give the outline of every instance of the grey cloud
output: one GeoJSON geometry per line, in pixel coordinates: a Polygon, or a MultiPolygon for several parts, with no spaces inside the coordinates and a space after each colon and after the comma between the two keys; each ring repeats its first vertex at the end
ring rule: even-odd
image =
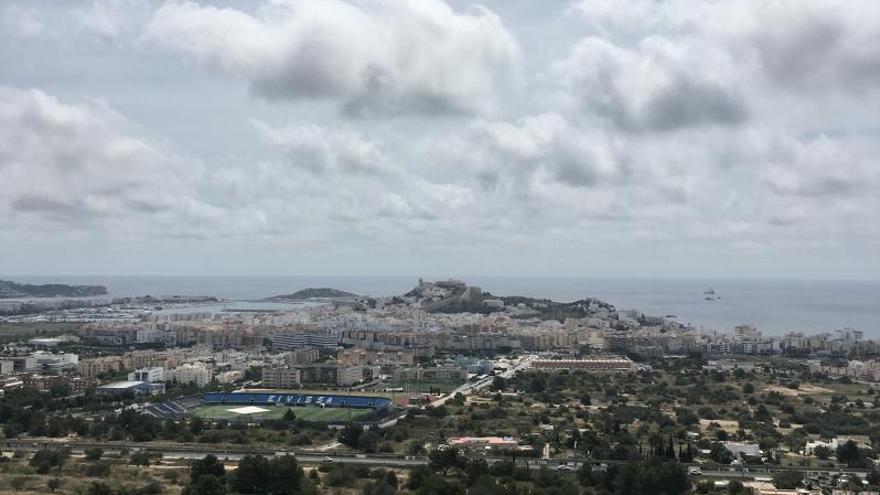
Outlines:
{"type": "Polygon", "coordinates": [[[644,121],[647,127],[653,130],[672,130],[704,124],[733,125],[743,124],[747,119],[748,113],[743,101],[716,84],[698,82],[686,79],[679,79],[676,83],[660,91],[644,106],[644,121]]]}
{"type": "Polygon", "coordinates": [[[746,101],[732,88],[724,85],[713,72],[713,67],[702,67],[694,48],[688,45],[672,48],[673,41],[663,39],[654,39],[633,49],[617,46],[596,37],[588,37],[576,44],[567,58],[557,63],[555,69],[578,108],[590,116],[605,120],[628,132],[669,131],[709,125],[726,126],[737,126],[747,122],[748,112],[746,101]],[[687,55],[667,52],[682,51],[687,55]]]}
{"type": "Polygon", "coordinates": [[[781,86],[787,87],[832,90],[842,87],[860,90],[873,90],[880,81],[880,25],[873,21],[880,13],[880,7],[876,2],[856,0],[845,5],[834,2],[819,2],[797,3],[779,1],[764,5],[757,3],[751,4],[756,21],[748,35],[770,79],[781,86]]]}
{"type": "Polygon", "coordinates": [[[341,0],[329,0],[321,3],[283,1],[265,4],[253,15],[235,9],[174,2],[164,5],[145,28],[143,39],[183,52],[249,82],[254,94],[268,99],[296,101],[308,99],[324,99],[337,102],[341,110],[349,116],[422,115],[483,111],[491,107],[500,89],[516,79],[520,58],[518,45],[496,14],[484,8],[476,8],[467,13],[456,12],[441,0],[423,0],[419,2],[379,2],[348,3],[341,0]]]}
{"type": "Polygon", "coordinates": [[[708,2],[701,0],[635,0],[627,2],[612,0],[584,0],[574,3],[573,11],[597,34],[613,43],[629,45],[652,36],[658,36],[685,41],[689,39],[724,49],[736,58],[743,71],[753,71],[779,88],[809,89],[834,92],[844,87],[849,90],[870,91],[880,80],[880,26],[874,20],[880,16],[880,4],[873,0],[850,0],[846,2],[831,0],[796,1],[788,0],[724,0],[708,2]],[[753,56],[758,64],[752,67],[753,56]]]}
{"type": "Polygon", "coordinates": [[[33,195],[26,195],[15,199],[12,203],[13,210],[24,212],[54,212],[52,213],[69,212],[74,213],[75,208],[69,203],[46,197],[33,195]]]}
{"type": "Polygon", "coordinates": [[[559,160],[555,163],[555,169],[556,177],[562,182],[579,187],[594,186],[597,181],[597,176],[591,168],[588,162],[582,159],[580,160],[574,157],[566,157],[559,160]]]}

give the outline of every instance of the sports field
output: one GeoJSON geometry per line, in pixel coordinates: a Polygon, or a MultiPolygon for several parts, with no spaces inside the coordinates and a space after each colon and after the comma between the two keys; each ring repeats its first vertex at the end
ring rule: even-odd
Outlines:
{"type": "MultiPolygon", "coordinates": [[[[268,419],[282,419],[288,408],[283,406],[273,406],[261,405],[253,407],[225,404],[199,406],[189,411],[190,414],[207,419],[217,419],[258,421],[268,419]]],[[[372,411],[362,410],[350,408],[292,407],[294,413],[298,419],[311,422],[324,422],[356,420],[372,411]]]]}

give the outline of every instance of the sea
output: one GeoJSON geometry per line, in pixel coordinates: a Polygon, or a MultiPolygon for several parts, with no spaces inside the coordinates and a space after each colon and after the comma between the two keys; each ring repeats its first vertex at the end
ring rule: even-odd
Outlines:
{"type": "MultiPolygon", "coordinates": [[[[791,331],[817,333],[847,328],[864,331],[866,338],[880,339],[880,281],[828,280],[700,279],[576,278],[467,277],[464,281],[497,295],[518,295],[545,298],[564,302],[593,297],[612,303],[620,310],[634,309],[650,316],[662,316],[709,329],[732,330],[735,325],[750,324],[769,335],[780,335],[791,331]]],[[[309,287],[327,287],[370,296],[402,295],[417,284],[418,277],[388,276],[28,276],[0,277],[24,283],[98,284],[106,286],[111,296],[210,295],[233,301],[255,301],[274,295],[287,294],[309,287]]]]}

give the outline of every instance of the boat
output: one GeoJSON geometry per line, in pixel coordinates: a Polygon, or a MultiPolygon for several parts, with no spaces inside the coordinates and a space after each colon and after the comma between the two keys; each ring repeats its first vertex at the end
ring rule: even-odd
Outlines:
{"type": "Polygon", "coordinates": [[[704,294],[709,295],[714,295],[715,293],[714,289],[710,288],[704,292],[704,294]]]}

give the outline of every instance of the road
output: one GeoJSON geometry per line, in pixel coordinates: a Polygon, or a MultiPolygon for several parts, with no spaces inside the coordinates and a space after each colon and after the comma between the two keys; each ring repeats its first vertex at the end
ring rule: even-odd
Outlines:
{"type": "Polygon", "coordinates": [[[465,396],[488,387],[492,384],[495,376],[500,376],[506,379],[512,378],[517,372],[528,368],[531,364],[538,356],[533,354],[531,355],[521,356],[513,367],[510,368],[506,371],[494,376],[488,376],[476,382],[470,383],[466,383],[442,397],[430,403],[430,406],[437,407],[443,405],[450,399],[460,393],[465,396]]]}
{"type": "MultiPolygon", "coordinates": [[[[107,454],[116,454],[125,450],[130,452],[143,451],[161,454],[164,459],[199,459],[211,454],[225,460],[236,461],[247,455],[261,454],[265,456],[286,455],[295,455],[298,461],[305,465],[313,465],[333,463],[358,464],[380,467],[394,467],[404,469],[429,464],[428,456],[416,456],[385,454],[363,454],[281,449],[266,447],[231,445],[181,444],[154,442],[84,442],[10,440],[0,441],[0,449],[7,451],[18,450],[32,452],[47,448],[69,447],[73,454],[82,454],[85,449],[99,447],[107,454]]],[[[786,467],[771,465],[757,465],[720,467],[695,464],[684,464],[684,466],[700,466],[703,472],[690,478],[751,479],[758,477],[770,477],[773,473],[783,471],[796,471],[806,474],[821,471],[856,474],[863,479],[868,473],[864,470],[846,470],[842,472],[831,469],[818,470],[814,468],[786,467]]],[[[516,463],[532,469],[547,469],[574,471],[581,467],[582,462],[566,462],[562,460],[547,460],[527,458],[519,458],[516,463]]],[[[603,465],[625,463],[629,461],[592,461],[596,469],[603,465]]],[[[485,459],[490,463],[509,460],[489,457],[485,459]]]]}

